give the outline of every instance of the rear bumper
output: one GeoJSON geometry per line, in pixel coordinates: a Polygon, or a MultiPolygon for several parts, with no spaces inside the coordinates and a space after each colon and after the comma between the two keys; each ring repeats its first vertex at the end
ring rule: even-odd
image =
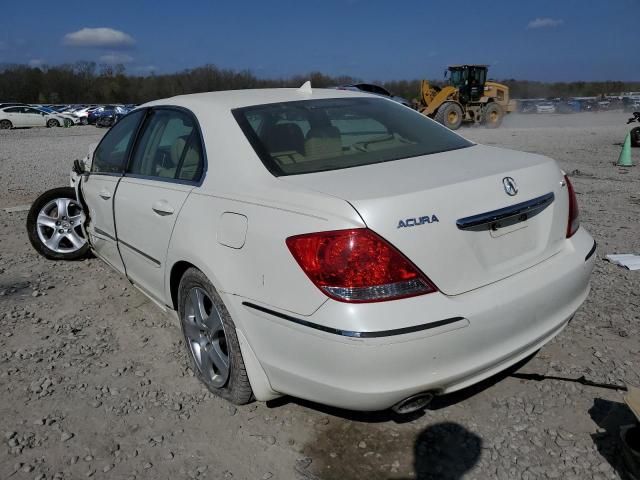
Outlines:
{"type": "Polygon", "coordinates": [[[594,241],[581,227],[560,252],[544,262],[514,276],[461,295],[447,296],[440,293],[376,304],[349,304],[328,300],[313,315],[306,317],[273,309],[236,296],[227,296],[226,302],[261,366],[272,390],[325,404],[356,410],[382,410],[411,395],[429,390],[447,393],[472,385],[508,367],[535,352],[562,330],[588,295],[590,277],[595,257],[592,253],[594,241]]]}

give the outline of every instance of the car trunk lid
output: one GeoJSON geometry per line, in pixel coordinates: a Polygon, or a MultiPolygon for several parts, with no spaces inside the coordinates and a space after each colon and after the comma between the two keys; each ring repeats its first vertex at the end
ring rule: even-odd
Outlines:
{"type": "Polygon", "coordinates": [[[559,251],[565,238],[568,210],[567,193],[562,174],[554,161],[542,156],[478,145],[464,149],[366,166],[303,175],[279,177],[285,181],[343,199],[355,208],[367,226],[393,244],[427,275],[444,294],[457,295],[497,281],[536,265],[559,251]],[[512,185],[505,178],[513,179],[518,190],[515,195],[507,194],[512,185]]]}

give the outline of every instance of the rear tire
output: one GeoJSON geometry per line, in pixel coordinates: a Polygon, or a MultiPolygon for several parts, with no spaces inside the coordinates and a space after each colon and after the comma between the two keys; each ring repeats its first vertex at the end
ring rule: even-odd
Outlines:
{"type": "Polygon", "coordinates": [[[461,125],[463,118],[463,112],[461,107],[457,103],[451,102],[447,102],[438,109],[434,118],[438,122],[452,130],[457,130],[461,125]]]}
{"type": "Polygon", "coordinates": [[[501,124],[503,120],[504,116],[503,109],[499,104],[495,103],[490,103],[483,109],[482,118],[482,123],[485,127],[490,128],[498,128],[501,124]]]}
{"type": "Polygon", "coordinates": [[[640,147],[640,127],[634,127],[630,132],[631,146],[634,147],[640,147]]]}
{"type": "Polygon", "coordinates": [[[197,268],[190,268],[184,274],[180,281],[178,293],[178,309],[185,345],[190,361],[190,366],[196,377],[213,393],[237,405],[249,403],[254,397],[242,357],[234,323],[219,294],[205,275],[197,268]]]}
{"type": "Polygon", "coordinates": [[[46,124],[48,128],[57,127],[61,126],[60,125],[60,124],[57,120],[53,119],[49,119],[46,124]]]}
{"type": "Polygon", "coordinates": [[[1,121],[0,122],[0,129],[11,129],[13,126],[10,120],[3,120],[1,121]]]}
{"type": "Polygon", "coordinates": [[[86,257],[90,247],[82,231],[82,225],[86,219],[81,204],[77,201],[75,190],[71,187],[62,187],[47,191],[38,197],[32,205],[29,211],[26,224],[29,240],[36,251],[46,258],[52,260],[75,260],[86,257]]]}

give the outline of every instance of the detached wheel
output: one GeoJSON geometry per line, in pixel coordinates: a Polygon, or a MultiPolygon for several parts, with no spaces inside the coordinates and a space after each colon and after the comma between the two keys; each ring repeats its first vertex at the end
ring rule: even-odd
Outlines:
{"type": "Polygon", "coordinates": [[[482,124],[488,128],[498,128],[501,124],[503,120],[504,116],[503,109],[499,104],[495,103],[489,103],[484,109],[482,116],[482,124]]]}
{"type": "Polygon", "coordinates": [[[42,194],[32,205],[27,216],[27,230],[29,239],[33,247],[44,257],[53,260],[73,260],[85,257],[90,248],[81,228],[86,219],[82,207],[76,198],[75,190],[69,186],[50,190],[42,194]]]}
{"type": "Polygon", "coordinates": [[[631,147],[640,147],[640,127],[634,127],[630,132],[631,147]]]}
{"type": "Polygon", "coordinates": [[[51,128],[60,126],[60,124],[57,120],[53,119],[51,119],[47,121],[47,127],[51,128]]]}
{"type": "Polygon", "coordinates": [[[12,128],[12,124],[11,121],[5,119],[0,121],[0,129],[10,129],[12,128]]]}
{"type": "Polygon", "coordinates": [[[438,109],[434,118],[437,121],[448,128],[452,130],[457,130],[460,126],[462,122],[463,118],[463,112],[461,107],[457,103],[449,102],[444,104],[438,109]]]}
{"type": "Polygon", "coordinates": [[[185,344],[191,363],[191,367],[195,374],[211,392],[237,405],[246,404],[252,400],[253,394],[245,368],[238,341],[235,326],[221,298],[211,283],[201,271],[191,268],[185,272],[180,282],[178,296],[178,308],[185,344]]]}

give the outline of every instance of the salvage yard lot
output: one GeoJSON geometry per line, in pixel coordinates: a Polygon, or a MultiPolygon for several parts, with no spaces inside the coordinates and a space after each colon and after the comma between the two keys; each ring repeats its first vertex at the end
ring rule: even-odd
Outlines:
{"type": "MultiPolygon", "coordinates": [[[[363,414],[336,410],[288,398],[236,408],[208,393],[186,368],[178,322],[164,313],[97,259],[65,263],[45,261],[29,245],[25,229],[26,211],[7,213],[3,208],[27,204],[46,189],[68,184],[68,174],[72,161],[85,155],[90,144],[98,141],[105,131],[92,127],[0,131],[0,331],[0,478],[136,478],[339,479],[462,478],[552,478],[618,478],[617,428],[632,421],[618,391],[556,380],[532,381],[502,375],[469,390],[435,400],[423,416],[399,418],[387,413],[363,414]]],[[[570,176],[578,194],[582,223],[599,243],[591,294],[566,330],[517,371],[535,373],[614,384],[640,384],[640,272],[631,272],[603,261],[605,253],[640,253],[640,167],[625,169],[614,166],[627,130],[625,113],[610,113],[563,115],[511,115],[500,129],[463,128],[459,133],[477,142],[552,156],[570,176]]],[[[640,163],[640,151],[633,151],[634,163],[640,163]]]]}

